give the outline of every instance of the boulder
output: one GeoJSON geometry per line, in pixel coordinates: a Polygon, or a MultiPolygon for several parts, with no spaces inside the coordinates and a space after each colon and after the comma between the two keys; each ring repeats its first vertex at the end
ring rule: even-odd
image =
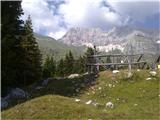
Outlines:
{"type": "MultiPolygon", "coordinates": [[[[21,99],[29,97],[29,94],[23,90],[19,88],[14,88],[16,89],[12,89],[10,93],[7,95],[7,99],[21,99]]],[[[6,97],[5,96],[5,98],[6,98],[6,97]]]]}
{"type": "Polygon", "coordinates": [[[134,106],[135,106],[139,105],[135,103],[134,106]]]}
{"type": "Polygon", "coordinates": [[[119,73],[119,70],[113,70],[112,73],[114,74],[119,73]]]}
{"type": "Polygon", "coordinates": [[[100,90],[103,88],[99,87],[97,88],[100,90]]]}
{"type": "Polygon", "coordinates": [[[111,89],[112,85],[112,84],[108,84],[108,85],[111,89]]]}
{"type": "Polygon", "coordinates": [[[156,76],[157,72],[156,74],[156,71],[150,71],[150,75],[152,76],[156,76]]]}
{"type": "Polygon", "coordinates": [[[80,99],[75,99],[76,102],[80,102],[80,99]]]}
{"type": "Polygon", "coordinates": [[[90,100],[85,103],[88,105],[92,103],[92,100],[90,100]]]}
{"type": "Polygon", "coordinates": [[[88,75],[90,73],[87,72],[82,75],[88,75]]]}
{"type": "Polygon", "coordinates": [[[72,74],[67,77],[70,79],[74,78],[79,77],[79,74],[72,74]]]}
{"type": "Polygon", "coordinates": [[[1,98],[1,109],[4,109],[8,107],[8,102],[3,98],[1,98]]]}
{"type": "Polygon", "coordinates": [[[76,92],[80,92],[80,89],[78,88],[77,87],[76,92]]]}
{"type": "Polygon", "coordinates": [[[118,98],[115,100],[119,101],[121,99],[118,98]]]}
{"type": "Polygon", "coordinates": [[[148,77],[150,78],[146,78],[147,82],[149,80],[152,80],[152,78],[148,77]]]}
{"type": "Polygon", "coordinates": [[[138,73],[140,70],[141,69],[137,69],[138,73]]]}
{"type": "Polygon", "coordinates": [[[107,102],[106,105],[107,108],[113,108],[114,106],[115,105],[111,102],[107,102]]]}
{"type": "Polygon", "coordinates": [[[44,88],[45,87],[39,86],[38,86],[34,89],[39,90],[44,88]]]}
{"type": "Polygon", "coordinates": [[[42,86],[44,86],[48,85],[49,82],[53,80],[53,78],[48,78],[42,82],[42,86]]]}

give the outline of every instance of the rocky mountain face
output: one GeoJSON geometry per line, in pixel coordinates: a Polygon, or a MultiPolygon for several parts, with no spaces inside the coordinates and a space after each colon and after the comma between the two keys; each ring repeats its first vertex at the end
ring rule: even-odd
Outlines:
{"type": "Polygon", "coordinates": [[[82,28],[76,27],[77,28],[72,28],[59,40],[62,42],[69,45],[79,46],[84,45],[90,47],[94,47],[92,46],[96,45],[98,50],[107,52],[112,50],[114,49],[118,49],[122,51],[123,52],[128,52],[129,49],[131,49],[135,52],[133,53],[155,53],[160,52],[160,43],[158,46],[158,41],[160,40],[159,33],[159,31],[153,30],[148,30],[135,28],[127,27],[115,27],[107,31],[104,31],[98,28],[94,28],[90,29],[86,28],[82,28]]]}

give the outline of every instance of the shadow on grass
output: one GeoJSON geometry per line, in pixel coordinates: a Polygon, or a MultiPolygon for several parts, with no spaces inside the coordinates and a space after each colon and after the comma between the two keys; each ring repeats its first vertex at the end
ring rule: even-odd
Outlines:
{"type": "Polygon", "coordinates": [[[20,104],[27,101],[35,98],[38,97],[46,95],[52,95],[50,94],[57,95],[65,96],[69,97],[73,97],[77,96],[81,94],[91,86],[95,85],[96,83],[96,74],[87,74],[82,76],[70,79],[66,78],[60,78],[62,79],[54,78],[49,81],[47,85],[42,87],[41,85],[43,81],[34,85],[33,85],[30,86],[23,89],[28,92],[31,95],[26,99],[22,99],[12,100],[9,102],[9,106],[5,109],[4,110],[8,109],[15,106],[15,105],[20,104]],[[37,89],[35,88],[38,87],[38,86],[43,88],[37,89]]]}

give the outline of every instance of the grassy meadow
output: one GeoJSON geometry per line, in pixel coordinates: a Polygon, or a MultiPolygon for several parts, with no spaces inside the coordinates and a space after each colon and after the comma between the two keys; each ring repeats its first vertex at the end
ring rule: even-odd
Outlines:
{"type": "Polygon", "coordinates": [[[10,107],[2,111],[2,119],[43,119],[47,120],[54,119],[65,119],[72,120],[70,119],[91,120],[95,120],[100,119],[104,120],[111,119],[149,119],[158,120],[160,117],[160,71],[157,71],[158,74],[156,76],[152,76],[149,74],[149,70],[142,70],[138,71],[136,70],[132,71],[133,75],[129,79],[127,76],[127,71],[122,69],[119,73],[113,74],[112,71],[105,71],[101,72],[97,75],[84,75],[77,78],[69,79],[56,79],[50,82],[47,86],[43,88],[38,90],[31,86],[24,88],[32,95],[26,100],[19,100],[13,101],[10,107]],[[106,107],[106,102],[112,102],[114,106],[113,108],[106,107]],[[145,80],[150,76],[151,80],[145,80]],[[93,101],[89,104],[85,104],[89,101],[93,101]]]}

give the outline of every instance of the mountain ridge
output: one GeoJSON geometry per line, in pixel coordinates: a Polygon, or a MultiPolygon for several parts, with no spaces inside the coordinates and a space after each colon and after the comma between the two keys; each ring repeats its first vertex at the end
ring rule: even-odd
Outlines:
{"type": "MultiPolygon", "coordinates": [[[[138,44],[142,44],[140,45],[146,48],[144,49],[149,49],[147,50],[152,52],[150,53],[154,53],[159,52],[152,49],[156,47],[156,41],[158,41],[160,39],[158,30],[151,30],[139,28],[136,29],[131,27],[114,27],[111,29],[107,31],[104,31],[99,28],[84,28],[74,27],[76,28],[71,28],[59,41],[66,44],[75,46],[84,45],[90,47],[94,47],[92,46],[96,45],[98,50],[107,52],[113,49],[119,49],[122,51],[127,51],[126,46],[127,45],[132,45],[136,48],[133,50],[137,51],[135,50],[139,47],[138,44]],[[134,44],[128,44],[131,39],[134,44]]],[[[142,53],[147,51],[141,51],[142,53]]]]}

